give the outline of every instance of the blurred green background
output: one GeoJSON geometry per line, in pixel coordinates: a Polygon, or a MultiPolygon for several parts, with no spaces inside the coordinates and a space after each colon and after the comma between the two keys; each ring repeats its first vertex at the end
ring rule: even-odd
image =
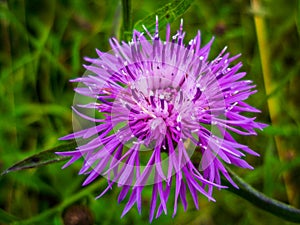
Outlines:
{"type": "MultiPolygon", "coordinates": [[[[60,144],[58,138],[72,131],[72,113],[70,107],[73,101],[73,85],[67,81],[83,74],[83,56],[96,57],[95,48],[105,51],[109,50],[108,39],[112,36],[119,37],[122,20],[121,2],[116,0],[65,0],[61,1],[47,0],[0,0],[0,116],[0,171],[4,170],[19,160],[43,150],[60,144]]],[[[260,158],[248,156],[247,160],[256,168],[252,171],[233,168],[237,173],[253,186],[267,195],[284,202],[289,202],[299,208],[300,166],[300,128],[300,92],[300,50],[299,46],[300,20],[300,3],[296,0],[269,0],[261,1],[262,9],[254,13],[248,0],[234,0],[228,1],[218,0],[206,1],[196,0],[183,16],[186,35],[186,44],[201,28],[203,43],[207,42],[212,36],[216,37],[211,53],[211,59],[226,45],[232,54],[242,53],[243,69],[248,73],[247,78],[253,80],[257,85],[258,93],[249,98],[248,103],[262,110],[257,120],[271,124],[267,103],[269,97],[265,93],[261,61],[253,16],[259,13],[265,20],[271,61],[269,67],[272,74],[275,89],[271,97],[277,99],[280,115],[273,124],[257,136],[251,137],[237,137],[238,141],[248,145],[261,154],[260,158]],[[279,139],[284,147],[279,158],[274,139],[275,134],[279,139]],[[292,198],[287,197],[288,191],[292,198]]],[[[95,224],[149,224],[148,217],[151,189],[145,189],[142,216],[138,215],[136,208],[132,210],[123,218],[119,219],[125,203],[117,204],[118,187],[114,189],[100,199],[94,199],[106,186],[105,180],[100,179],[87,187],[80,187],[85,176],[76,176],[82,164],[78,162],[64,170],[60,170],[63,163],[54,164],[36,169],[10,173],[0,177],[0,224],[29,224],[56,225],[63,224],[63,215],[72,215],[75,211],[77,215],[90,215],[86,211],[91,213],[95,224]],[[87,208],[80,208],[74,211],[74,205],[82,205],[87,208]],[[11,222],[18,219],[22,222],[11,222]]],[[[181,205],[175,219],[171,218],[172,204],[169,205],[170,213],[156,220],[151,224],[193,224],[197,225],[232,224],[291,224],[259,209],[229,192],[216,190],[214,194],[217,202],[213,203],[200,196],[200,211],[196,210],[191,202],[186,213],[181,205]]],[[[132,18],[134,23],[163,6],[167,1],[132,0],[132,18]]],[[[172,25],[174,33],[180,22],[178,18],[172,25]]]]}

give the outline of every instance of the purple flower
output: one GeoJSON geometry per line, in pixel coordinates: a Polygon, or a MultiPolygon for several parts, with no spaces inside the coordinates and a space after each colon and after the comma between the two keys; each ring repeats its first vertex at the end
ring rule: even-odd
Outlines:
{"type": "Polygon", "coordinates": [[[97,50],[99,58],[95,59],[85,58],[92,65],[84,66],[87,70],[86,76],[72,80],[82,85],[75,90],[79,96],[88,96],[86,104],[75,104],[74,111],[81,118],[93,125],[61,138],[61,140],[80,139],[79,146],[73,151],[56,153],[65,156],[71,156],[70,160],[64,167],[68,166],[80,158],[84,158],[83,166],[79,173],[89,175],[82,185],[87,185],[101,175],[108,179],[108,186],[99,197],[108,191],[115,184],[122,188],[118,198],[119,203],[129,194],[129,199],[123,211],[122,217],[136,204],[140,214],[142,202],[142,191],[148,184],[152,190],[152,197],[150,205],[150,222],[154,216],[159,217],[163,211],[167,215],[167,203],[169,199],[174,204],[173,217],[176,213],[179,197],[186,211],[187,205],[186,195],[190,192],[196,208],[198,208],[198,192],[215,202],[212,196],[214,187],[223,188],[220,178],[222,173],[233,186],[237,187],[223,165],[223,162],[245,168],[253,169],[244,159],[245,153],[258,155],[248,147],[236,142],[230,132],[242,135],[256,135],[255,128],[261,129],[266,126],[242,115],[243,112],[260,112],[243,101],[256,92],[251,80],[239,80],[245,76],[246,72],[238,72],[243,63],[231,65],[240,55],[230,57],[225,48],[215,59],[209,61],[208,56],[213,39],[202,48],[200,31],[188,44],[184,44],[183,22],[175,35],[171,37],[170,26],[166,27],[165,42],[159,37],[158,21],[153,35],[145,28],[146,35],[134,30],[132,41],[119,43],[115,38],[110,39],[111,52],[105,53],[97,50]],[[87,116],[88,109],[94,112],[94,116],[87,116]],[[82,145],[82,139],[87,141],[82,145]]]}

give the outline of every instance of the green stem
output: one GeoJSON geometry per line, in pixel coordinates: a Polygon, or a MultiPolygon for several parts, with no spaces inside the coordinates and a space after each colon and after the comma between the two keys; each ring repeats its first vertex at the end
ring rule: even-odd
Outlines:
{"type": "Polygon", "coordinates": [[[239,196],[248,201],[257,207],[266,211],[274,215],[284,219],[288,221],[295,222],[300,222],[300,210],[289,205],[268,197],[255,189],[248,184],[237,175],[228,168],[226,168],[230,174],[231,176],[239,187],[239,189],[234,188],[227,180],[223,179],[222,180],[222,184],[226,185],[229,187],[227,190],[239,196]]]}
{"type": "Polygon", "coordinates": [[[123,18],[122,33],[123,38],[125,41],[129,41],[131,37],[132,23],[131,14],[132,16],[131,5],[131,0],[122,0],[122,6],[123,18]]]}

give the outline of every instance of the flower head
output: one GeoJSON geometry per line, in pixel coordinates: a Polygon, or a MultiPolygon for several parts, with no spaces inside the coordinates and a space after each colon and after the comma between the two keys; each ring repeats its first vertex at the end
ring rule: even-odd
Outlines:
{"type": "Polygon", "coordinates": [[[141,209],[143,188],[148,185],[152,185],[152,197],[150,205],[150,221],[154,216],[156,210],[156,217],[160,216],[162,212],[167,213],[167,203],[170,196],[174,197],[173,215],[176,214],[178,202],[180,198],[185,210],[187,206],[186,194],[190,192],[196,208],[198,208],[198,192],[214,202],[212,195],[214,187],[223,188],[220,178],[222,173],[232,185],[236,186],[225,169],[223,162],[245,168],[252,168],[243,158],[246,153],[258,155],[248,147],[236,142],[230,133],[233,132],[242,135],[255,135],[255,128],[262,129],[265,125],[255,122],[255,118],[249,118],[242,115],[243,112],[260,112],[243,101],[256,92],[250,80],[239,80],[247,74],[243,72],[238,72],[242,64],[231,65],[240,55],[230,57],[225,48],[215,59],[209,61],[208,57],[212,41],[202,47],[200,31],[188,44],[184,44],[184,35],[182,23],[176,34],[171,37],[170,26],[166,27],[165,42],[159,37],[158,20],[154,35],[145,29],[146,34],[134,30],[132,41],[119,43],[115,38],[110,39],[111,53],[97,52],[100,57],[95,59],[85,58],[92,64],[84,67],[88,70],[86,76],[72,80],[82,85],[74,90],[81,96],[87,96],[89,102],[85,104],[76,104],[73,110],[80,117],[93,123],[90,127],[83,129],[61,138],[62,140],[77,139],[87,140],[84,144],[80,143],[75,151],[61,152],[57,154],[73,157],[65,166],[67,166],[83,156],[84,160],[80,173],[88,175],[83,185],[87,185],[101,175],[107,178],[108,186],[99,197],[108,191],[115,184],[122,188],[118,198],[119,202],[130,196],[123,212],[125,215],[135,203],[140,213],[141,209]],[[95,116],[89,116],[81,110],[95,110],[95,116]]]}

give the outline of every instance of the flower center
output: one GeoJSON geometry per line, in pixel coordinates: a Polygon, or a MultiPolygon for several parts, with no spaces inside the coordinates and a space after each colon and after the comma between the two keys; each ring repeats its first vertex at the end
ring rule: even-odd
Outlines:
{"type": "Polygon", "coordinates": [[[132,88],[132,98],[136,104],[135,108],[131,111],[129,124],[134,136],[140,140],[157,141],[163,141],[167,132],[170,134],[175,133],[179,133],[175,136],[180,136],[181,126],[181,114],[179,105],[183,103],[183,94],[181,90],[177,91],[174,87],[167,87],[151,90],[142,90],[139,88],[132,88]]]}
{"type": "Polygon", "coordinates": [[[182,137],[184,124],[196,123],[190,121],[197,117],[197,112],[196,108],[202,103],[198,101],[203,98],[202,94],[203,90],[200,89],[199,81],[194,80],[192,76],[188,74],[185,69],[174,65],[170,65],[155,61],[149,64],[147,61],[138,71],[134,65],[126,65],[127,72],[136,75],[131,77],[128,76],[128,85],[125,92],[120,96],[121,100],[121,104],[129,110],[128,124],[133,136],[146,144],[152,141],[160,142],[168,135],[173,139],[179,141],[182,137]]]}

